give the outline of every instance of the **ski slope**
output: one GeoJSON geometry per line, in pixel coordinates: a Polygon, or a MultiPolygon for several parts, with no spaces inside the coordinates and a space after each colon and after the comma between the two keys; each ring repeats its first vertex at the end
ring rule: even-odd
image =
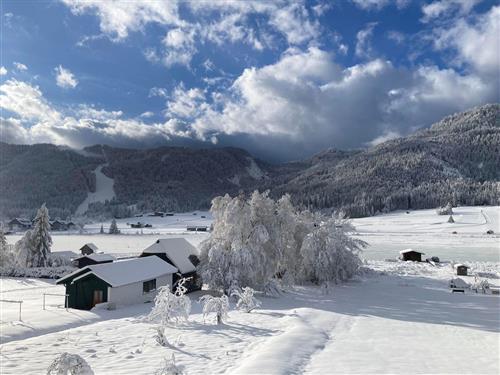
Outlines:
{"type": "Polygon", "coordinates": [[[99,165],[94,172],[96,179],[96,192],[89,192],[85,200],[80,204],[75,213],[76,216],[81,216],[87,211],[89,204],[97,202],[104,202],[113,199],[115,195],[113,187],[114,183],[113,179],[108,177],[102,173],[102,168],[107,165],[99,165]]]}

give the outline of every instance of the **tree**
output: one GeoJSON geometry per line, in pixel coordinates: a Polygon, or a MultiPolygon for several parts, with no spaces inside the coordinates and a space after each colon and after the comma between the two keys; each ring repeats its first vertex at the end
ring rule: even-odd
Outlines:
{"type": "Polygon", "coordinates": [[[12,246],[8,244],[3,229],[0,228],[0,267],[4,267],[11,266],[14,262],[14,255],[12,252],[12,246]]]}
{"type": "Polygon", "coordinates": [[[327,283],[331,281],[336,283],[347,280],[355,274],[361,263],[358,252],[367,244],[363,241],[353,238],[348,234],[355,229],[348,222],[342,218],[342,214],[331,218],[318,224],[316,228],[305,237],[301,250],[303,262],[303,278],[308,281],[312,281],[318,284],[327,283]]]}
{"type": "Polygon", "coordinates": [[[153,321],[158,321],[162,327],[171,322],[177,323],[181,321],[187,321],[191,310],[191,300],[185,295],[187,288],[183,286],[187,279],[181,279],[177,285],[176,292],[172,293],[168,285],[160,287],[154,301],[155,304],[147,319],[153,321]]]}
{"type": "Polygon", "coordinates": [[[242,291],[236,290],[231,294],[237,296],[239,299],[237,303],[237,309],[242,310],[248,313],[255,309],[255,308],[260,307],[261,303],[258,299],[253,296],[255,292],[252,288],[248,287],[243,287],[242,291]]]}
{"type": "Polygon", "coordinates": [[[65,352],[54,359],[54,360],[50,365],[47,370],[47,375],[65,375],[69,374],[74,375],[92,375],[95,373],[93,371],[86,361],[80,356],[76,354],[72,354],[65,352]]]}
{"type": "Polygon", "coordinates": [[[119,230],[115,219],[112,219],[112,221],[109,230],[109,234],[120,234],[120,230],[119,230]]]}
{"type": "Polygon", "coordinates": [[[104,230],[103,225],[102,223],[100,229],[100,234],[104,234],[104,230]]]}
{"type": "Polygon", "coordinates": [[[210,313],[215,313],[216,317],[216,324],[221,324],[227,317],[229,305],[229,301],[227,296],[223,294],[221,297],[216,297],[209,295],[205,295],[200,298],[199,301],[203,306],[203,316],[204,320],[210,313]]]}
{"type": "Polygon", "coordinates": [[[31,259],[31,263],[33,267],[46,267],[48,264],[48,259],[50,255],[52,241],[50,233],[50,222],[48,210],[44,203],[38,211],[34,221],[34,227],[31,236],[31,243],[32,245],[31,249],[33,253],[31,259]]]}
{"type": "Polygon", "coordinates": [[[14,248],[15,258],[16,256],[15,262],[18,266],[25,267],[33,267],[33,254],[34,254],[33,250],[32,232],[31,230],[27,230],[21,239],[16,242],[14,248]]]}

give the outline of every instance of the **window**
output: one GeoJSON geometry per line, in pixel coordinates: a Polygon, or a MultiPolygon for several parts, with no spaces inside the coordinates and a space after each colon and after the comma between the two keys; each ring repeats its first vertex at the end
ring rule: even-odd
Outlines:
{"type": "Polygon", "coordinates": [[[143,282],[143,294],[150,293],[150,292],[155,290],[156,288],[156,279],[152,279],[154,280],[151,280],[143,282]]]}

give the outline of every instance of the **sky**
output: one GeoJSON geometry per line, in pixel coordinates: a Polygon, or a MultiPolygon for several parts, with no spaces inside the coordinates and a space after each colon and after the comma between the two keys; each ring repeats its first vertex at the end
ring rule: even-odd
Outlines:
{"type": "Polygon", "coordinates": [[[0,100],[1,141],[18,144],[51,143],[79,148],[95,144],[142,148],[169,145],[196,147],[242,147],[261,159],[273,162],[303,159],[328,148],[353,149],[369,147],[393,138],[407,135],[450,114],[488,103],[499,102],[500,29],[500,8],[494,0],[363,0],[263,1],[85,0],[59,0],[49,1],[1,0],[0,100]]]}

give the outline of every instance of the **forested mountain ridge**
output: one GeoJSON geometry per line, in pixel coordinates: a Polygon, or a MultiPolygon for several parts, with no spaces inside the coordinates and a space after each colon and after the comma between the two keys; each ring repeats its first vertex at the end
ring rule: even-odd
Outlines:
{"type": "Polygon", "coordinates": [[[322,209],[329,208],[343,208],[350,217],[370,215],[378,211],[388,211],[396,209],[406,209],[429,208],[444,204],[449,201],[459,204],[471,205],[478,204],[498,204],[499,196],[500,166],[500,130],[499,115],[500,105],[493,104],[476,108],[469,111],[449,116],[425,130],[420,131],[408,137],[387,141],[374,147],[330,163],[316,164],[296,173],[287,181],[281,181],[281,185],[274,187],[273,192],[276,196],[289,191],[295,202],[307,207],[322,209]]]}
{"type": "Polygon", "coordinates": [[[3,218],[20,215],[29,216],[45,201],[53,216],[67,217],[73,213],[89,192],[95,191],[95,176],[92,170],[103,164],[103,173],[114,180],[115,199],[106,203],[95,203],[88,207],[91,216],[108,215],[123,216],[144,210],[181,211],[208,208],[212,197],[227,193],[234,195],[240,191],[263,190],[269,189],[274,197],[288,192],[299,206],[322,210],[343,209],[351,217],[371,215],[381,210],[432,208],[450,202],[467,205],[498,204],[500,184],[500,104],[490,104],[447,117],[427,129],[421,130],[407,137],[387,141],[366,150],[351,151],[327,150],[305,160],[275,165],[271,165],[255,159],[244,150],[235,148],[196,149],[181,147],[164,147],[140,150],[97,145],[77,151],[65,147],[43,144],[29,146],[0,143],[0,213],[3,218]]]}

